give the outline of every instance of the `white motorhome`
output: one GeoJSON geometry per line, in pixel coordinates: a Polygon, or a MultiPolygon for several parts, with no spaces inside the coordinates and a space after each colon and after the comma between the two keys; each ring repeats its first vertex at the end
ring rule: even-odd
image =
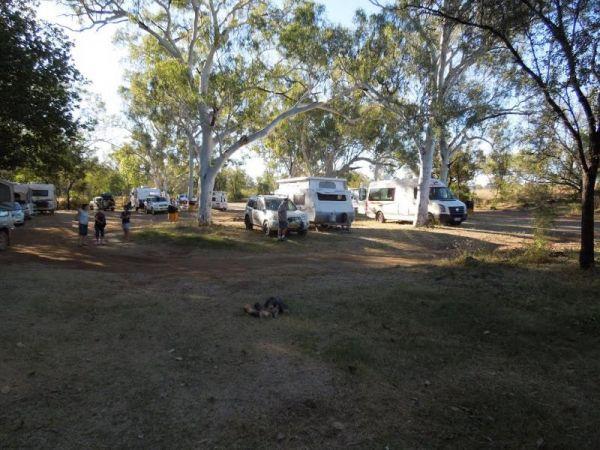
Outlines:
{"type": "Polygon", "coordinates": [[[55,186],[52,184],[43,184],[29,183],[27,186],[32,190],[31,195],[35,213],[48,213],[53,214],[57,208],[57,205],[55,191],[55,186]]]}
{"type": "Polygon", "coordinates": [[[310,222],[316,225],[328,225],[350,227],[355,218],[355,213],[352,203],[352,194],[347,188],[347,183],[344,179],[320,177],[301,177],[278,180],[278,188],[274,194],[289,197],[294,203],[298,209],[306,213],[310,222]]]}
{"type": "Polygon", "coordinates": [[[145,186],[141,186],[133,189],[130,196],[130,202],[132,207],[137,211],[140,209],[145,209],[146,205],[145,204],[146,200],[150,197],[161,197],[161,190],[158,188],[154,188],[145,186]]]}
{"type": "MultiPolygon", "coordinates": [[[[371,182],[368,189],[366,209],[367,217],[374,218],[380,222],[391,221],[413,221],[417,213],[418,195],[418,181],[415,177],[406,179],[397,179],[371,182]]],[[[467,219],[466,205],[454,197],[453,193],[440,180],[431,179],[429,186],[429,204],[428,209],[430,218],[449,224],[460,224],[467,219]]]]}
{"type": "Polygon", "coordinates": [[[212,194],[212,207],[213,209],[217,209],[222,211],[226,211],[228,209],[227,196],[225,192],[221,191],[213,191],[212,194]]]}

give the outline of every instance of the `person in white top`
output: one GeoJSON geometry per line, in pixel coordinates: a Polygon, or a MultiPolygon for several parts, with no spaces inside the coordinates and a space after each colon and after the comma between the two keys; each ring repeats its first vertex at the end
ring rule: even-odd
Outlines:
{"type": "Polygon", "coordinates": [[[87,204],[82,204],[80,208],[77,211],[77,218],[79,230],[79,246],[86,246],[85,240],[86,240],[88,234],[89,214],[87,210],[88,206],[87,204]]]}

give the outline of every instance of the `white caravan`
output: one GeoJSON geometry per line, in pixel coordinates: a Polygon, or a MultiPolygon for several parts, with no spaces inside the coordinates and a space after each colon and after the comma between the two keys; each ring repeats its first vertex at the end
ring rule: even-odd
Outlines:
{"type": "Polygon", "coordinates": [[[55,191],[55,186],[52,184],[42,184],[30,183],[27,185],[31,190],[31,197],[34,207],[34,211],[37,213],[41,213],[45,212],[53,214],[57,208],[57,205],[55,191]]]}
{"type": "Polygon", "coordinates": [[[146,207],[145,202],[149,197],[161,197],[161,191],[159,188],[155,188],[143,186],[132,189],[130,197],[130,202],[132,207],[137,211],[146,207]]]}
{"type": "Polygon", "coordinates": [[[298,209],[306,213],[310,222],[316,225],[328,225],[350,227],[355,218],[351,192],[347,188],[347,183],[345,179],[318,177],[303,177],[278,180],[278,188],[274,194],[289,197],[294,203],[298,209]]]}
{"type": "MultiPolygon", "coordinates": [[[[366,208],[367,216],[376,219],[380,222],[391,221],[413,221],[417,213],[418,181],[415,177],[407,179],[397,179],[371,182],[368,191],[366,208]]],[[[466,205],[454,197],[453,193],[439,180],[431,179],[429,186],[429,217],[445,223],[458,225],[467,219],[466,205]]]]}
{"type": "Polygon", "coordinates": [[[222,191],[213,191],[212,196],[212,207],[213,209],[217,209],[222,211],[226,211],[228,207],[227,198],[226,193],[222,191]]]}

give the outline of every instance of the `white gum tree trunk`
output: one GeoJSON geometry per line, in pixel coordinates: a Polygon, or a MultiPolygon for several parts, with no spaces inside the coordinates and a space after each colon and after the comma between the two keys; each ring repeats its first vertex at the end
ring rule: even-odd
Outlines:
{"type": "Polygon", "coordinates": [[[419,151],[420,165],[418,185],[419,183],[418,193],[417,214],[413,222],[414,226],[419,227],[427,225],[429,220],[428,216],[429,194],[429,186],[433,166],[434,146],[433,131],[430,122],[427,127],[425,141],[423,147],[419,151]]]}

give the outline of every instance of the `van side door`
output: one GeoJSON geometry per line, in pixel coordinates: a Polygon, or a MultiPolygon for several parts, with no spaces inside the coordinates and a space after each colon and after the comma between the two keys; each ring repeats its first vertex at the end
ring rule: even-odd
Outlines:
{"type": "Polygon", "coordinates": [[[399,213],[398,208],[397,196],[398,196],[397,188],[393,187],[383,188],[381,190],[382,211],[386,219],[394,220],[398,218],[399,213]]]}

